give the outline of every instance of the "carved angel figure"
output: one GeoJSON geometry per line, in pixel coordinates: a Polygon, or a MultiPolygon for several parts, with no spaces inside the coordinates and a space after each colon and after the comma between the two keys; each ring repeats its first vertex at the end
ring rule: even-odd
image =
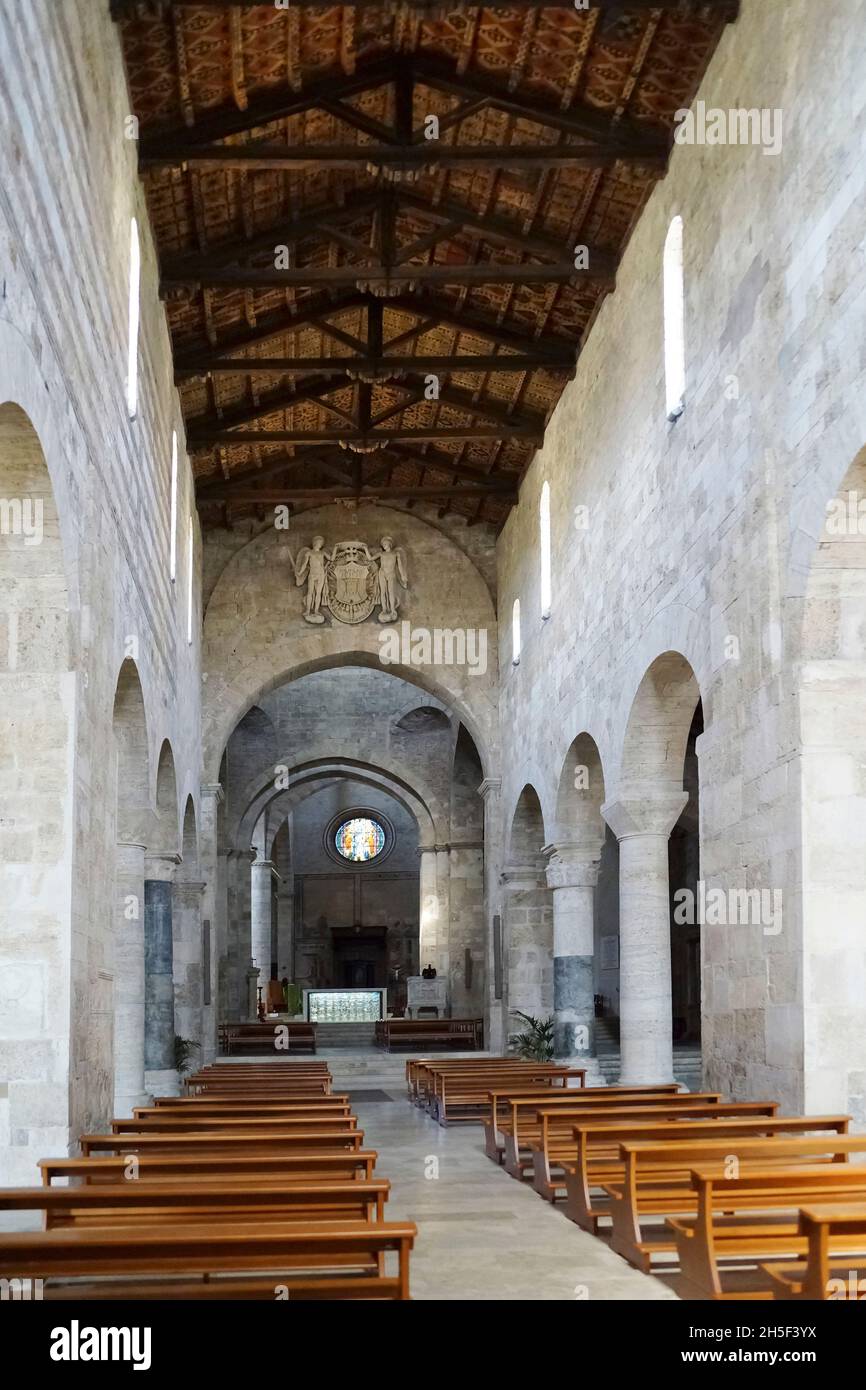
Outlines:
{"type": "Polygon", "coordinates": [[[296,586],[300,587],[306,582],[307,587],[305,601],[304,620],[310,623],[321,624],[326,620],[320,610],[326,595],[326,567],[332,557],[324,548],[324,538],[320,535],[313,537],[312,547],[305,547],[300,550],[294,563],[296,586]]]}
{"type": "Polygon", "coordinates": [[[381,550],[373,553],[372,558],[378,561],[377,578],[377,601],[382,608],[377,619],[383,623],[396,621],[399,602],[397,591],[398,580],[404,589],[408,589],[408,583],[404,550],[399,547],[394,550],[392,537],[387,535],[381,538],[381,550]]]}

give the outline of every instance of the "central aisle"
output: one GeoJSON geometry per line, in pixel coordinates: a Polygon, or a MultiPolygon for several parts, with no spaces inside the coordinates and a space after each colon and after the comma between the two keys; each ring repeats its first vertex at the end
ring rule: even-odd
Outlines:
{"type": "Polygon", "coordinates": [[[393,1187],[386,1211],[389,1220],[411,1219],[420,1229],[411,1261],[411,1289],[414,1300],[587,1300],[676,1299],[660,1281],[632,1269],[600,1240],[585,1233],[527,1187],[496,1168],[484,1153],[481,1125],[463,1124],[443,1129],[409,1103],[400,1084],[353,1076],[350,1085],[340,1079],[339,1061],[331,1054],[335,1091],[354,1088],[353,1105],[365,1134],[364,1146],[378,1150],[377,1174],[389,1178],[393,1187]],[[364,1100],[378,1084],[393,1100],[364,1100]]]}

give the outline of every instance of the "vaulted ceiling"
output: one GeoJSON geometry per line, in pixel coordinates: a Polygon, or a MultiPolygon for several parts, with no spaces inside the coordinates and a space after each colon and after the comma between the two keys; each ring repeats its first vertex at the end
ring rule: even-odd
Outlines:
{"type": "Polygon", "coordinates": [[[676,110],[689,105],[737,0],[513,0],[507,10],[416,0],[382,4],[230,0],[111,0],[121,30],[133,106],[140,123],[140,161],[156,243],[199,506],[205,524],[285,502],[300,507],[334,499],[381,498],[411,507],[422,499],[474,522],[502,523],[607,292],[632,228],[668,159],[676,110]]]}

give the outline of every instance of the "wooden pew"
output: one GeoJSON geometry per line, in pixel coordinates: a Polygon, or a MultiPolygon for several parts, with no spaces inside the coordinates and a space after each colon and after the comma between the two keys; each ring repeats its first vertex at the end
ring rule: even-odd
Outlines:
{"type": "Polygon", "coordinates": [[[376,1150],[312,1150],[269,1154],[208,1153],[186,1154],[137,1154],[135,1166],[124,1156],[57,1158],[41,1160],[39,1164],[43,1183],[47,1185],[67,1179],[72,1183],[85,1185],[121,1181],[172,1182],[240,1182],[303,1181],[309,1178],[343,1181],[372,1179],[377,1158],[376,1150]]]}
{"type": "Polygon", "coordinates": [[[94,1134],[82,1135],[80,1141],[83,1157],[89,1157],[98,1153],[129,1154],[208,1153],[238,1154],[285,1153],[339,1149],[361,1149],[363,1142],[363,1131],[356,1129],[299,1129],[265,1133],[254,1129],[239,1133],[222,1130],[210,1130],[199,1133],[94,1134]]]}
{"type": "Polygon", "coordinates": [[[843,1300],[860,1300],[866,1297],[866,1202],[848,1205],[810,1205],[799,1212],[799,1236],[806,1246],[806,1261],[788,1265],[769,1264],[763,1268],[771,1280],[774,1297],[778,1299],[843,1300]]]}
{"type": "Polygon", "coordinates": [[[347,1096],[340,1095],[329,1097],[319,1096],[301,1100],[296,1098],[284,1100],[265,1099],[261,1100],[247,1100],[219,1098],[209,1099],[194,1097],[176,1099],[170,1105],[160,1106],[135,1107],[132,1119],[155,1119],[181,1116],[192,1117],[220,1116],[227,1118],[266,1118],[311,1115],[346,1115],[351,1113],[351,1106],[347,1096]]]}
{"type": "Polygon", "coordinates": [[[195,1075],[184,1078],[185,1094],[245,1094],[249,1091],[258,1094],[273,1092],[280,1094],[319,1094],[330,1095],[332,1091],[332,1081],[330,1075],[318,1075],[290,1076],[280,1073],[271,1077],[261,1074],[242,1074],[240,1068],[232,1068],[233,1074],[229,1076],[213,1075],[201,1076],[195,1075]]]}
{"type": "Polygon", "coordinates": [[[441,1019],[390,1019],[376,1022],[375,1044],[390,1052],[394,1044],[415,1046],[439,1043],[448,1046],[478,1050],[483,1049],[483,1019],[458,1019],[445,1018],[441,1019]]]}
{"type": "Polygon", "coordinates": [[[276,1021],[272,1022],[239,1022],[220,1025],[220,1048],[223,1055],[235,1055],[239,1052],[252,1052],[262,1055],[273,1053],[281,1057],[296,1051],[316,1053],[316,1023],[276,1021]]]}
{"type": "Polygon", "coordinates": [[[849,1116],[786,1117],[769,1120],[707,1121],[682,1126],[690,1131],[672,1140],[662,1132],[652,1136],[645,1132],[619,1147],[624,1166],[623,1178],[602,1184],[610,1200],[611,1248],[644,1272],[649,1272],[652,1253],[675,1251],[676,1242],[671,1229],[653,1222],[654,1218],[694,1213],[696,1196],[690,1177],[691,1170],[699,1166],[702,1158],[742,1161],[739,1140],[764,1138],[773,1142],[765,1143],[761,1155],[766,1166],[791,1166],[792,1158],[804,1161],[799,1144],[786,1151],[784,1141],[808,1136],[806,1161],[845,1161],[849,1152],[866,1152],[866,1136],[847,1136],[849,1116]],[[704,1141],[703,1149],[697,1150],[693,1140],[704,1141]],[[715,1149],[707,1153],[707,1144],[715,1149]]]}
{"type": "Polygon", "coordinates": [[[405,1300],[409,1298],[409,1255],[417,1230],[410,1222],[336,1223],[273,1222],[266,1224],[200,1221],[194,1224],[60,1229],[5,1235],[0,1239],[0,1278],[43,1278],[45,1300],[162,1299],[262,1298],[274,1301],[278,1289],[286,1287],[290,1299],[384,1298],[405,1300]],[[393,1252],[397,1258],[397,1273],[386,1274],[386,1256],[393,1252]]]}
{"type": "Polygon", "coordinates": [[[486,1069],[430,1070],[433,1083],[433,1091],[429,1098],[428,1111],[443,1127],[456,1120],[482,1121],[489,1106],[489,1096],[492,1084],[505,1082],[519,1086],[525,1083],[532,1086],[565,1088],[571,1080],[580,1087],[585,1077],[585,1069],[530,1064],[525,1070],[496,1069],[492,1072],[486,1069]]]}
{"type": "Polygon", "coordinates": [[[776,1252],[787,1255],[807,1247],[806,1239],[799,1238],[798,1208],[816,1202],[843,1205],[866,1200],[866,1166],[844,1162],[826,1162],[820,1165],[758,1168],[748,1161],[738,1175],[731,1178],[723,1166],[704,1167],[691,1171],[691,1184],[696,1194],[697,1210],[695,1217],[668,1217],[667,1224],[674,1233],[680,1269],[676,1292],[685,1299],[770,1298],[774,1293],[769,1281],[763,1286],[758,1260],[776,1252]],[[735,1260],[736,1270],[729,1268],[735,1260]]]}
{"type": "Polygon", "coordinates": [[[281,1077],[285,1079],[294,1079],[308,1077],[330,1077],[329,1064],[325,1061],[290,1061],[277,1058],[266,1062],[236,1062],[216,1061],[198,1069],[193,1075],[204,1077],[228,1078],[240,1076],[253,1076],[258,1075],[268,1078],[281,1077]]]}
{"type": "Polygon", "coordinates": [[[189,1183],[105,1182],[82,1187],[50,1186],[0,1189],[0,1211],[42,1212],[46,1229],[116,1225],[183,1224],[197,1220],[242,1222],[297,1221],[382,1221],[391,1184],[385,1180],[347,1181],[260,1182],[251,1177],[245,1183],[207,1182],[189,1183]]]}
{"type": "MultiPolygon", "coordinates": [[[[684,1099],[695,1098],[689,1093],[680,1091],[677,1083],[659,1086],[564,1088],[556,1091],[548,1086],[516,1086],[506,1082],[494,1084],[489,1094],[489,1109],[484,1113],[485,1151],[494,1163],[502,1164],[505,1154],[505,1142],[501,1132],[513,1133],[516,1108],[526,1106],[531,1109],[533,1099],[540,1106],[591,1104],[596,1103],[624,1105],[632,1100],[636,1103],[655,1103],[659,1100],[680,1096],[684,1099]]],[[[716,1093],[701,1093],[705,1099],[716,1093]]]]}
{"type": "Polygon", "coordinates": [[[169,1112],[165,1115],[148,1119],[129,1119],[111,1120],[112,1133],[123,1137],[145,1134],[249,1133],[254,1132],[264,1137],[271,1133],[291,1133],[297,1131],[312,1133],[322,1130],[326,1131],[351,1130],[357,1127],[357,1117],[351,1113],[302,1114],[293,1116],[280,1115],[269,1117],[240,1117],[213,1115],[199,1117],[180,1115],[169,1112]]]}
{"type": "MultiPolygon", "coordinates": [[[[667,1125],[654,1128],[643,1119],[633,1122],[580,1124],[575,1127],[575,1159],[561,1164],[566,1186],[565,1214],[584,1229],[598,1234],[600,1221],[612,1218],[612,1206],[607,1185],[622,1183],[626,1172],[626,1146],[643,1142],[647,1150],[664,1147],[665,1163],[674,1164],[677,1190],[688,1192],[691,1188],[689,1173],[704,1161],[712,1162],[733,1152],[758,1159],[766,1157],[766,1137],[768,1123],[790,1146],[783,1161],[807,1163],[816,1146],[814,1140],[797,1136],[808,1130],[810,1122],[800,1117],[775,1117],[770,1121],[759,1120],[723,1121],[704,1121],[678,1131],[675,1141],[671,1139],[667,1125]]],[[[831,1120],[830,1133],[846,1135],[848,1117],[836,1117],[831,1120]]],[[[695,1198],[693,1191],[683,1211],[693,1211],[695,1198]]],[[[668,1169],[659,1182],[671,1176],[668,1169]]]]}
{"type": "Polygon", "coordinates": [[[488,1072],[497,1077],[515,1071],[528,1080],[534,1076],[539,1068],[551,1069],[556,1065],[552,1063],[535,1063],[510,1057],[474,1058],[467,1057],[446,1059],[434,1057],[408,1059],[406,1065],[407,1087],[410,1100],[426,1108],[431,1105],[435,1089],[435,1077],[446,1072],[462,1071],[477,1074],[488,1072]]]}
{"type": "Polygon", "coordinates": [[[513,1134],[506,1137],[506,1168],[515,1178],[523,1177],[530,1169],[534,1189],[548,1201],[554,1202],[565,1195],[566,1186],[563,1165],[574,1160],[576,1149],[574,1135],[574,1123],[589,1124],[594,1120],[611,1124],[677,1124],[707,1120],[773,1118],[778,1110],[777,1102],[724,1102],[712,1095],[704,1101],[697,1093],[679,1096],[639,1104],[602,1104],[581,1110],[576,1107],[553,1109],[547,1105],[524,1119],[519,1127],[518,1140],[529,1144],[529,1155],[525,1160],[519,1150],[515,1151],[513,1134]]]}

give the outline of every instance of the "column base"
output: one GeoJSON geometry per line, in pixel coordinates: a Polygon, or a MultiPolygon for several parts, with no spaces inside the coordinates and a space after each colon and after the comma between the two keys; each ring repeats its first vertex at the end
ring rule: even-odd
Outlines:
{"type": "Polygon", "coordinates": [[[555,1058],[556,1065],[572,1068],[585,1068],[584,1087],[606,1087],[608,1083],[601,1070],[597,1057],[583,1054],[555,1058]]]}
{"type": "Polygon", "coordinates": [[[622,1069],[618,1085],[623,1086],[656,1086],[673,1084],[677,1082],[672,1072],[662,1068],[656,1072],[637,1070],[622,1069]]]}
{"type": "Polygon", "coordinates": [[[133,1117],[134,1108],[149,1106],[152,1102],[152,1096],[145,1091],[133,1094],[116,1094],[114,1098],[114,1117],[120,1119],[133,1117]]]}
{"type": "Polygon", "coordinates": [[[154,1070],[147,1069],[145,1073],[145,1084],[154,1096],[179,1096],[181,1091],[179,1075],[176,1069],[154,1070]]]}

